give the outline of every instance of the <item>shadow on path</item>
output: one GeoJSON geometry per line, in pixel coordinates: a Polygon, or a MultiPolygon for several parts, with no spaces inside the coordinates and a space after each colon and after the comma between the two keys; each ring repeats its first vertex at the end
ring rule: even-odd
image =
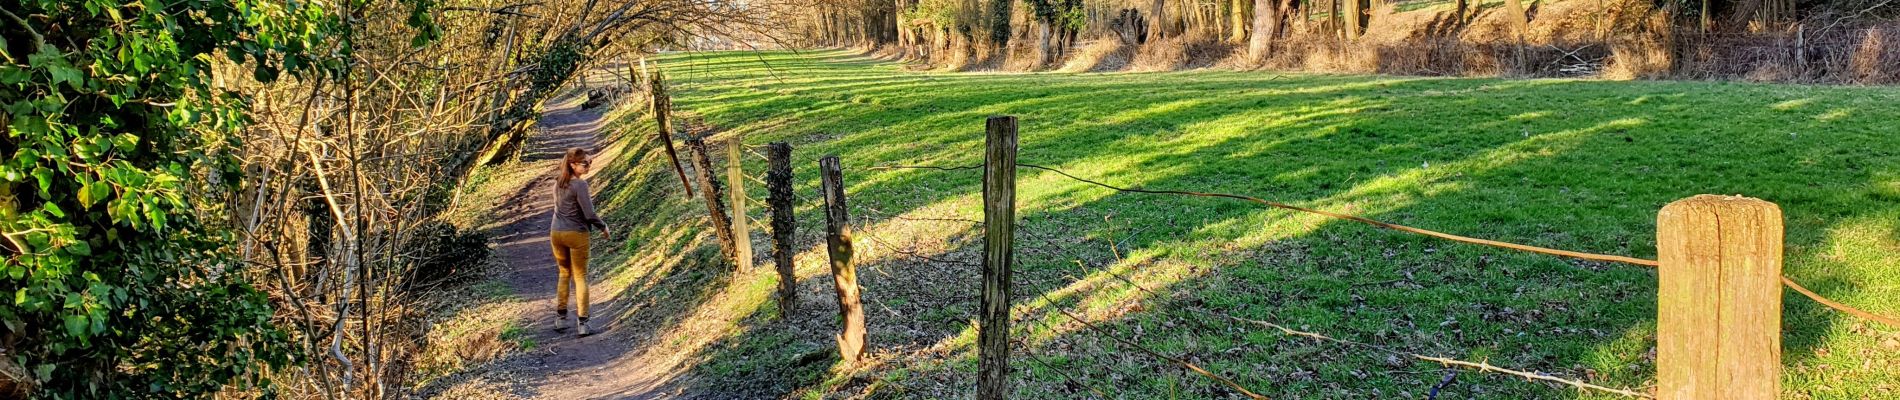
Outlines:
{"type": "MultiPolygon", "coordinates": [[[[502,279],[517,296],[516,301],[529,303],[517,317],[534,346],[493,367],[520,378],[520,396],[528,398],[561,399],[635,399],[662,398],[657,385],[665,380],[632,360],[640,356],[634,342],[615,329],[625,308],[617,299],[621,291],[590,279],[590,319],[597,334],[577,338],[572,331],[557,332],[552,329],[557,318],[552,305],[557,277],[548,241],[548,228],[551,222],[553,169],[567,148],[581,147],[598,156],[603,149],[602,128],[607,124],[602,115],[612,107],[581,109],[586,90],[580,89],[548,102],[549,107],[519,158],[526,168],[516,171],[546,171],[493,206],[501,222],[493,233],[496,255],[508,266],[502,279]]],[[[591,269],[608,267],[599,261],[613,248],[596,234],[591,269]]],[[[599,270],[589,275],[602,276],[599,270]]]]}

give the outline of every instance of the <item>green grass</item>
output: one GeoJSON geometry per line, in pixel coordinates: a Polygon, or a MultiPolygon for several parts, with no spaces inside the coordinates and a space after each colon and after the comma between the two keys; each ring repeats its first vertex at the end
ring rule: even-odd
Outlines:
{"type": "Polygon", "coordinates": [[[529,351],[534,349],[537,345],[537,343],[528,329],[517,321],[509,321],[503,328],[497,337],[502,341],[514,344],[516,348],[522,351],[529,351]]]}
{"type": "MultiPolygon", "coordinates": [[[[1311,75],[1216,71],[1091,74],[982,74],[906,72],[898,64],[826,52],[676,54],[656,59],[675,82],[675,108],[754,145],[785,140],[795,145],[801,236],[823,231],[815,165],[822,154],[841,155],[855,219],[874,233],[887,216],[980,218],[979,171],[871,170],[885,164],[971,165],[982,161],[984,117],[1003,113],[1020,117],[1021,160],[1120,185],[1244,194],[1452,233],[1556,248],[1654,258],[1655,214],[1665,203],[1698,194],[1741,194],[1776,202],[1787,217],[1787,274],[1824,295],[1877,313],[1900,314],[1900,141],[1891,124],[1900,117],[1900,90],[1701,82],[1636,82],[1311,75]]],[[[1654,384],[1655,273],[1647,268],[1580,261],[1466,245],[1216,199],[1119,194],[1032,169],[1019,172],[1018,316],[1056,325],[1057,330],[1021,321],[1014,328],[1048,364],[1128,399],[1233,397],[1215,382],[1141,355],[1071,323],[1048,307],[1072,310],[1149,347],[1188,358],[1270,397],[1423,397],[1447,369],[1214,320],[1188,310],[1200,308],[1415,352],[1539,371],[1614,387],[1643,388],[1654,384]],[[1109,273],[1127,275],[1161,296],[1130,288],[1109,273]],[[1111,257],[1106,242],[1118,242],[1125,259],[1111,257]]],[[[955,282],[914,282],[939,268],[884,254],[865,261],[886,273],[862,273],[867,298],[891,291],[941,294],[923,297],[896,295],[900,317],[869,308],[874,347],[895,354],[948,342],[952,357],[886,360],[882,393],[931,398],[937,380],[969,393],[972,375],[975,268],[958,267],[955,282]]],[[[1821,398],[1890,397],[1900,388],[1900,333],[1828,310],[1790,291],[1784,298],[1784,396],[1821,398]]],[[[702,366],[715,381],[727,370],[769,368],[746,359],[778,360],[828,341],[780,336],[764,320],[749,322],[706,354],[702,366]]],[[[1603,395],[1465,370],[1445,390],[1448,397],[1565,398],[1603,395]]],[[[1078,397],[1087,393],[1041,365],[1018,360],[1016,393],[1024,397],[1078,397]]],[[[980,228],[970,226],[905,239],[949,242],[937,256],[973,261],[980,228]]],[[[822,391],[844,386],[839,379],[798,374],[796,385],[822,391]]],[[[760,174],[764,162],[748,160],[746,171],[760,174]]],[[[756,284],[735,286],[768,297],[756,284]]]]}

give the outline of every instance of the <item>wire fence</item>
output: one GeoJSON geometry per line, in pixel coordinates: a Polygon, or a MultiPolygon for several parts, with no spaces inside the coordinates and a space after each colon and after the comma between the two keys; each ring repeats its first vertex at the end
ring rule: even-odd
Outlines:
{"type": "MultiPolygon", "coordinates": [[[[1059,169],[1029,163],[1015,163],[1016,166],[1047,171],[1075,181],[1119,192],[1130,193],[1219,198],[1224,198],[1250,202],[1273,208],[1283,209],[1365,224],[1371,226],[1458,242],[1526,252],[1593,261],[1618,263],[1656,268],[1660,263],[1655,260],[1624,256],[1564,250],[1470,237],[1380,221],[1360,216],[1326,211],[1267,200],[1251,196],[1224,193],[1176,190],[1154,190],[1113,185],[1074,175],[1059,169]]],[[[1784,285],[1825,306],[1854,316],[1900,328],[1900,319],[1868,312],[1821,296],[1796,283],[1792,278],[1782,275],[1781,279],[1784,285]]],[[[888,165],[871,168],[875,170],[924,169],[951,171],[981,169],[982,165],[948,166],[888,165]]]]}
{"type": "MultiPolygon", "coordinates": [[[[1015,166],[1048,172],[1076,182],[1124,193],[1233,199],[1270,207],[1355,222],[1379,228],[1470,244],[1591,261],[1617,263],[1657,268],[1659,261],[1626,256],[1564,250],[1470,237],[1380,221],[1360,216],[1326,211],[1243,195],[1203,191],[1157,190],[1120,186],[1082,177],[1056,168],[1020,162],[1015,166]]],[[[1187,311],[1241,324],[1269,329],[1287,335],[1350,348],[1396,356],[1421,362],[1485,373],[1494,373],[1564,385],[1579,389],[1636,398],[1654,398],[1642,389],[1615,388],[1589,383],[1580,379],[1494,365],[1484,361],[1475,362],[1408,351],[1292,328],[1284,324],[1249,318],[1188,306],[1187,311]]],[[[1054,311],[1096,333],[1125,346],[1208,378],[1251,398],[1263,398],[1251,390],[1215,372],[1186,361],[1188,357],[1167,355],[1120,336],[1057,306],[1043,291],[1037,296],[1054,311]]],[[[1784,275],[1779,278],[1785,286],[1825,306],[1847,314],[1896,327],[1900,325],[1895,319],[1858,309],[1816,294],[1784,275]]],[[[970,171],[983,169],[983,165],[883,165],[870,168],[877,171],[898,170],[970,171]]],[[[1161,296],[1151,289],[1109,269],[1102,269],[1102,274],[1120,281],[1126,286],[1155,297],[1161,296]]],[[[907,252],[906,256],[936,262],[980,266],[975,262],[945,259],[907,252]]],[[[1063,372],[1063,380],[1087,388],[1098,396],[1109,397],[1102,391],[1063,372]]],[[[1087,273],[1078,255],[1072,258],[1081,273],[1087,273]]],[[[1118,262],[1122,261],[1119,250],[1111,242],[1110,247],[1118,262]]],[[[1454,375],[1447,375],[1446,381],[1433,388],[1436,393],[1454,375]]],[[[981,221],[966,219],[953,220],[981,225],[981,221]]],[[[1043,321],[1044,328],[1055,330],[1043,321]]],[[[1045,369],[1061,370],[1043,365],[1045,369]]],[[[881,242],[882,238],[870,237],[881,242]]]]}
{"type": "MultiPolygon", "coordinates": [[[[1443,357],[1426,355],[1363,342],[1340,339],[1309,331],[1294,329],[1283,324],[1235,316],[1231,314],[1211,311],[1193,306],[1183,308],[1195,313],[1239,323],[1273,329],[1286,335],[1311,339],[1319,342],[1355,348],[1449,366],[1457,366],[1485,372],[1497,372],[1529,379],[1559,383],[1582,389],[1593,390],[1633,397],[1650,398],[1647,394],[1632,390],[1604,387],[1540,372],[1518,370],[1493,366],[1486,362],[1472,362],[1443,357]]],[[[1152,297],[1160,298],[1161,294],[1129,278],[1110,269],[1103,269],[1102,273],[1115,279],[1152,297]]],[[[1118,263],[1125,261],[1111,239],[1107,245],[1118,263]]],[[[1079,272],[1087,273],[1087,269],[1081,265],[1080,257],[1075,257],[1079,272]]],[[[1197,319],[1197,323],[1206,323],[1197,319]]]]}
{"type": "MultiPolygon", "coordinates": [[[[1578,378],[1538,371],[1493,365],[1486,361],[1469,361],[1342,338],[1274,322],[1188,305],[1180,309],[1211,318],[1192,320],[1203,326],[1221,321],[1329,345],[1450,368],[1442,379],[1430,389],[1433,397],[1456,377],[1458,370],[1497,374],[1626,397],[1653,398],[1648,388],[1619,388],[1594,384],[1578,378]]],[[[1656,260],[1618,255],[1565,250],[1471,237],[1381,221],[1356,215],[1323,210],[1246,195],[1206,191],[1152,189],[1115,185],[1048,166],[1017,162],[1014,166],[1046,172],[1072,181],[1120,193],[1188,197],[1217,198],[1241,201],[1267,207],[1363,224],[1377,228],[1457,242],[1523,252],[1591,261],[1653,267],[1662,265],[1656,260]]],[[[1198,358],[1191,354],[1171,354],[1146,346],[1069,310],[1050,295],[1050,290],[1037,291],[1036,299],[1041,301],[1043,315],[1057,314],[1085,330],[1162,363],[1173,365],[1251,398],[1266,398],[1224,374],[1191,361],[1198,358]]],[[[961,259],[957,254],[931,254],[887,238],[870,228],[852,233],[875,247],[906,259],[971,268],[985,269],[984,262],[961,259]]],[[[988,229],[983,221],[959,215],[916,216],[891,213],[874,206],[858,204],[851,208],[858,221],[898,221],[951,224],[963,230],[988,229]]],[[[1819,295],[1781,274],[1780,283],[1823,306],[1860,318],[1900,328],[1900,320],[1861,310],[1819,295]]],[[[1091,275],[1089,267],[1074,246],[1051,246],[1044,248],[1024,253],[1063,254],[1076,266],[1076,274],[1065,274],[1069,281],[1054,286],[1095,291],[1094,284],[1079,276],[1091,275]]],[[[1021,358],[1059,375],[1066,382],[1102,398],[1112,398],[1109,391],[1050,363],[1038,354],[1023,353],[1021,358]]],[[[872,171],[908,170],[959,171],[983,171],[985,164],[968,165],[884,165],[867,168],[872,171]]],[[[1163,298],[1160,293],[1110,268],[1099,268],[1097,273],[1154,298],[1163,298]]],[[[1010,307],[1009,320],[1031,319],[1048,332],[1059,332],[1058,327],[1041,318],[1032,318],[1036,309],[1010,307]]],[[[1111,237],[1106,246],[1117,264],[1126,262],[1118,246],[1111,237]]],[[[1012,334],[1009,342],[1020,343],[1024,349],[1034,349],[1022,334],[1012,334]]],[[[868,301],[890,312],[895,317],[901,315],[874,295],[868,301]]],[[[770,186],[768,180],[744,174],[753,183],[770,186]]],[[[745,200],[766,208],[766,202],[747,196],[745,200]]],[[[745,152],[761,158],[771,158],[748,147],[745,152]]],[[[745,219],[762,226],[771,226],[746,214],[745,219]]],[[[1062,335],[1052,335],[1052,340],[1070,340],[1062,335]]],[[[1026,235],[1034,230],[1018,229],[1026,235]]]]}

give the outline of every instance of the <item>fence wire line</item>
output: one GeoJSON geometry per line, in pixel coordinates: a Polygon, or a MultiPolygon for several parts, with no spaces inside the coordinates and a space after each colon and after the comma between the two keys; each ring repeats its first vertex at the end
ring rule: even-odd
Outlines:
{"type": "MultiPolygon", "coordinates": [[[[1025,339],[1019,339],[1015,341],[1022,346],[1023,354],[1027,356],[1025,358],[1041,366],[1045,369],[1053,371],[1061,375],[1063,379],[1074,385],[1084,388],[1094,393],[1098,398],[1105,399],[1113,398],[1104,391],[1094,386],[1081,381],[1071,375],[1065,370],[1053,367],[1041,359],[1041,357],[1029,351],[1033,347],[1025,339]]],[[[1043,327],[1048,327],[1047,323],[1038,321],[1043,327]]]]}
{"type": "MultiPolygon", "coordinates": [[[[1170,357],[1114,335],[1076,316],[1054,306],[1055,302],[1044,293],[1039,294],[1043,300],[1052,305],[1049,307],[1105,336],[1109,336],[1122,344],[1136,348],[1147,354],[1169,361],[1225,384],[1255,399],[1263,399],[1267,398],[1252,392],[1232,381],[1214,374],[1193,364],[1177,358],[1170,357]]],[[[923,255],[917,252],[904,249],[892,244],[870,229],[859,229],[854,232],[869,239],[895,253],[914,258],[947,264],[971,267],[980,267],[981,263],[956,260],[944,259],[923,255]]],[[[1027,353],[1027,349],[1031,347],[1026,341],[1018,338],[1017,342],[1022,344],[1029,359],[1061,374],[1065,380],[1073,384],[1086,388],[1101,398],[1111,398],[1104,391],[1082,382],[1063,371],[1043,363],[1036,355],[1027,353]]],[[[865,214],[882,215],[887,219],[896,218],[871,207],[861,205],[861,209],[871,211],[865,214]]],[[[951,218],[928,218],[922,220],[957,222],[961,222],[966,220],[951,218]]],[[[1036,321],[1047,329],[1054,330],[1046,321],[1036,321]]],[[[882,306],[876,299],[870,299],[882,306]]]]}
{"type": "MultiPolygon", "coordinates": [[[[1459,242],[1592,261],[1611,262],[1650,267],[1659,267],[1659,261],[1632,257],[1571,251],[1474,238],[1384,222],[1358,216],[1330,212],[1271,201],[1244,195],[1171,190],[1154,190],[1116,186],[1077,176],[1055,168],[1018,162],[1017,166],[1049,171],[1074,180],[1121,192],[1235,199],[1252,202],[1272,207],[1352,221],[1383,228],[1459,242]]],[[[1900,319],[1867,312],[1821,296],[1803,287],[1784,274],[1781,278],[1784,285],[1825,306],[1847,314],[1882,323],[1894,328],[1900,328],[1900,319]]],[[[977,169],[982,168],[981,164],[958,166],[894,165],[875,167],[872,169],[927,169],[949,171],[977,169]]]]}
{"type": "Polygon", "coordinates": [[[943,259],[924,255],[913,250],[907,250],[894,245],[883,239],[877,234],[868,229],[862,229],[855,232],[863,236],[869,237],[875,242],[885,247],[894,253],[915,259],[952,265],[959,265],[969,267],[981,267],[981,264],[977,263],[954,260],[943,259]]]}
{"type": "Polygon", "coordinates": [[[945,171],[971,170],[984,168],[982,164],[974,164],[976,165],[954,166],[947,167],[943,166],[919,165],[892,165],[874,166],[867,169],[873,171],[893,170],[916,169],[938,170],[945,171]]]}
{"type": "MultiPolygon", "coordinates": [[[[1624,256],[1577,252],[1474,238],[1389,223],[1352,215],[1329,212],[1242,195],[1171,190],[1155,190],[1121,187],[1079,177],[1058,169],[1019,162],[1017,166],[1052,172],[1077,181],[1121,192],[1224,198],[1252,202],[1272,207],[1358,222],[1378,227],[1460,242],[1592,261],[1613,262],[1652,267],[1658,266],[1658,261],[1624,256]]],[[[1284,334],[1413,358],[1419,361],[1512,375],[1531,380],[1540,380],[1632,397],[1653,398],[1649,395],[1629,390],[1606,387],[1537,372],[1527,372],[1494,366],[1484,362],[1472,362],[1402,351],[1367,343],[1339,339],[1312,332],[1297,330],[1278,324],[1188,307],[1192,311],[1239,322],[1277,329],[1284,334]]],[[[1038,294],[1048,307],[1098,333],[1154,357],[1168,361],[1219,382],[1255,399],[1265,398],[1232,381],[1179,358],[1168,356],[1118,336],[1062,308],[1045,292],[1038,294]]],[[[1822,297],[1783,275],[1782,280],[1785,285],[1823,305],[1853,315],[1900,328],[1900,321],[1854,308],[1822,297]]],[[[949,264],[976,265],[972,263],[940,259],[901,249],[867,230],[864,234],[893,252],[914,258],[949,264]]],[[[892,165],[871,167],[870,170],[923,169],[946,171],[971,170],[984,168],[979,164],[951,167],[915,165],[892,165]]],[[[1069,383],[1084,387],[1104,398],[1109,397],[1100,390],[1079,381],[1032,355],[1031,360],[1061,374],[1069,383]]],[[[1157,293],[1119,274],[1108,270],[1107,274],[1155,297],[1160,297],[1157,293]]],[[[975,221],[959,218],[909,218],[884,215],[889,219],[971,222],[975,221]]],[[[1117,260],[1122,259],[1112,240],[1109,245],[1117,260]]],[[[885,214],[879,209],[862,207],[878,214],[885,214]]],[[[1076,267],[1086,270],[1078,257],[1076,267]]],[[[760,183],[765,182],[749,175],[745,177],[760,183]]],[[[1038,320],[1044,327],[1053,330],[1046,322],[1038,320]]],[[[1027,349],[1028,343],[1019,340],[1027,349]]]]}
{"type": "MultiPolygon", "coordinates": [[[[969,267],[981,267],[980,263],[934,257],[922,254],[916,251],[898,247],[890,242],[885,240],[871,229],[858,229],[854,232],[868,237],[878,244],[897,254],[911,258],[952,265],[957,265],[969,267]]],[[[955,218],[910,218],[892,215],[877,208],[865,205],[858,205],[859,210],[866,212],[859,213],[861,219],[880,220],[896,219],[910,221],[953,222],[962,222],[967,220],[955,218]]]]}
{"type": "MultiPolygon", "coordinates": [[[[1651,267],[1659,266],[1658,261],[1624,256],[1577,252],[1474,238],[1388,223],[1357,216],[1330,212],[1280,203],[1243,195],[1170,190],[1154,190],[1120,187],[1076,176],[1054,168],[1018,162],[1018,166],[1049,171],[1075,180],[1117,191],[1137,193],[1179,195],[1203,197],[1226,198],[1253,202],[1274,207],[1363,223],[1368,225],[1455,241],[1521,251],[1594,261],[1612,262],[1651,267]]],[[[1781,275],[1782,280],[1785,285],[1826,306],[1848,314],[1886,324],[1891,327],[1900,328],[1900,319],[1875,314],[1824,298],[1802,287],[1786,275],[1781,275]]]]}
{"type": "Polygon", "coordinates": [[[1050,304],[1048,308],[1084,325],[1091,330],[1125,345],[1134,348],[1151,356],[1168,361],[1181,366],[1199,374],[1215,380],[1253,399],[1263,400],[1268,398],[1251,391],[1237,383],[1229,379],[1213,373],[1194,364],[1176,357],[1168,356],[1110,332],[1060,307],[1055,306],[1056,302],[1045,293],[1038,294],[1045,303],[1050,304]]]}
{"type": "MultiPolygon", "coordinates": [[[[1270,201],[1250,196],[1230,194],[1171,190],[1154,190],[1116,186],[1077,176],[1058,169],[1033,164],[1017,163],[1017,166],[1049,171],[1074,180],[1117,191],[1150,194],[1180,195],[1202,197],[1225,198],[1253,202],[1272,207],[1358,222],[1383,228],[1461,242],[1593,261],[1625,263],[1655,267],[1657,261],[1623,256],[1569,251],[1468,237],[1379,221],[1357,216],[1330,212],[1283,203],[1270,201]]],[[[976,169],[983,168],[981,164],[958,166],[900,165],[874,166],[872,170],[895,169],[925,169],[949,171],[976,169]]]]}
{"type": "Polygon", "coordinates": [[[1071,179],[1117,191],[1150,194],[1166,194],[1202,197],[1225,198],[1247,201],[1273,207],[1362,223],[1383,228],[1461,242],[1550,255],[1602,262],[1613,262],[1656,267],[1657,261],[1623,256],[1578,252],[1474,238],[1384,222],[1353,215],[1336,213],[1271,201],[1244,195],[1171,190],[1155,190],[1120,187],[1076,176],[1054,168],[1031,164],[1018,163],[1019,166],[1053,172],[1071,179]]]}
{"type": "Polygon", "coordinates": [[[882,219],[894,219],[913,222],[958,222],[982,225],[983,221],[969,218],[953,217],[907,217],[884,211],[875,207],[866,205],[859,206],[876,214],[884,216],[882,219]]]}
{"type": "MultiPolygon", "coordinates": [[[[1281,324],[1235,316],[1231,314],[1214,312],[1196,307],[1184,307],[1189,310],[1210,316],[1228,319],[1236,322],[1276,329],[1287,335],[1305,337],[1313,340],[1366,349],[1397,356],[1404,356],[1424,362],[1435,362],[1444,366],[1455,365],[1473,369],[1483,372],[1497,372],[1525,378],[1529,380],[1541,380],[1565,384],[1577,388],[1595,390],[1632,397],[1654,398],[1650,395],[1630,390],[1601,386],[1538,372],[1529,372],[1494,366],[1484,362],[1475,363],[1443,357],[1430,356],[1369,343],[1340,339],[1313,332],[1293,329],[1281,324]]],[[[1160,294],[1112,270],[1104,269],[1103,273],[1143,292],[1153,298],[1163,298],[1160,294]]],[[[1112,239],[1108,244],[1118,263],[1124,261],[1112,239]]],[[[1075,262],[1079,271],[1087,273],[1078,256],[1075,262]]],[[[1071,256],[1076,257],[1072,251],[1071,256]]]]}
{"type": "Polygon", "coordinates": [[[1823,305],[1852,315],[1886,324],[1891,327],[1900,328],[1900,320],[1890,317],[1875,314],[1865,311],[1828,299],[1817,294],[1800,285],[1784,274],[1781,278],[1784,285],[1823,305]]]}
{"type": "Polygon", "coordinates": [[[770,228],[770,225],[764,222],[760,221],[760,220],[749,215],[744,215],[744,218],[750,221],[755,226],[770,228]]]}

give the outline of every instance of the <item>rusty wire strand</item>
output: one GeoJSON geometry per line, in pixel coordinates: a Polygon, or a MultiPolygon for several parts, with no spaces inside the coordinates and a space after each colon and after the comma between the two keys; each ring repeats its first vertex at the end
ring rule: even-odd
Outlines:
{"type": "MultiPolygon", "coordinates": [[[[1032,346],[1024,339],[1019,338],[1015,341],[1023,347],[1025,358],[1041,366],[1045,369],[1055,372],[1071,384],[1082,387],[1094,393],[1098,398],[1105,399],[1113,398],[1104,391],[1094,386],[1081,381],[1073,377],[1065,370],[1053,367],[1041,359],[1041,357],[1029,351],[1032,346]]],[[[1048,326],[1045,323],[1041,325],[1048,326]]]]}
{"type": "MultiPolygon", "coordinates": [[[[1573,387],[1595,390],[1632,397],[1645,398],[1653,398],[1652,396],[1630,390],[1601,386],[1538,372],[1528,372],[1494,366],[1484,362],[1475,363],[1442,357],[1430,356],[1369,343],[1340,339],[1313,332],[1297,330],[1277,323],[1240,317],[1225,313],[1219,313],[1195,307],[1184,307],[1185,309],[1213,317],[1229,319],[1236,322],[1276,329],[1287,335],[1304,337],[1317,341],[1367,349],[1388,354],[1408,357],[1424,362],[1435,362],[1441,365],[1455,365],[1477,370],[1481,372],[1497,372],[1526,378],[1528,380],[1541,380],[1565,384],[1573,387]]],[[[1162,298],[1160,294],[1124,276],[1105,269],[1102,273],[1113,277],[1153,298],[1162,298]]],[[[1111,251],[1119,262],[1124,261],[1112,240],[1108,240],[1111,251]]],[[[1074,260],[1079,270],[1086,271],[1080,259],[1074,260]]]]}
{"type": "MultiPolygon", "coordinates": [[[[874,242],[885,247],[894,253],[917,259],[946,264],[974,267],[980,267],[980,263],[945,259],[925,255],[912,250],[906,250],[892,244],[870,229],[861,229],[858,233],[870,238],[874,242]]],[[[881,216],[885,219],[901,218],[889,215],[876,208],[867,206],[860,206],[861,210],[870,211],[859,215],[870,214],[871,219],[881,219],[874,217],[881,216]]],[[[940,218],[923,219],[932,221],[949,219],[940,218]]]]}
{"type": "MultiPolygon", "coordinates": [[[[1049,171],[1075,180],[1121,192],[1179,195],[1235,199],[1257,203],[1272,207],[1358,222],[1378,227],[1460,242],[1549,255],[1594,261],[1620,263],[1651,267],[1659,267],[1659,261],[1623,256],[1570,251],[1474,238],[1384,222],[1357,216],[1324,211],[1275,202],[1244,195],[1168,190],[1153,190],[1120,187],[1076,176],[1054,168],[1018,162],[1018,166],[1049,171]]],[[[1870,313],[1823,297],[1802,287],[1786,275],[1781,275],[1782,281],[1786,286],[1823,305],[1848,314],[1900,328],[1900,319],[1870,313]]]]}
{"type": "Polygon", "coordinates": [[[1798,284],[1784,274],[1781,279],[1786,286],[1823,305],[1840,311],[1863,318],[1883,323],[1891,327],[1900,328],[1900,320],[1891,317],[1874,314],[1823,297],[1798,284]]]}
{"type": "Polygon", "coordinates": [[[915,222],[959,222],[983,225],[983,221],[968,218],[954,217],[907,217],[884,211],[875,207],[869,206],[859,206],[877,214],[885,216],[885,219],[894,219],[915,222]]]}
{"type": "Polygon", "coordinates": [[[747,179],[752,181],[761,185],[769,188],[771,185],[764,180],[753,175],[741,173],[740,175],[747,179]]]}
{"type": "Polygon", "coordinates": [[[1169,190],[1155,190],[1120,187],[1076,176],[1057,169],[1031,164],[1017,163],[1018,166],[1049,171],[1082,182],[1117,191],[1135,193],[1180,195],[1202,197],[1225,198],[1252,202],[1272,207],[1313,214],[1362,223],[1383,228],[1461,242],[1564,257],[1603,262],[1613,262],[1656,267],[1657,261],[1623,256],[1569,251],[1468,237],[1384,222],[1357,216],[1330,212],[1261,199],[1256,197],[1232,194],[1169,190]]]}
{"type": "Polygon", "coordinates": [[[1044,292],[1038,295],[1045,303],[1050,304],[1049,308],[1079,323],[1103,336],[1109,337],[1117,342],[1136,349],[1153,357],[1165,360],[1217,381],[1253,399],[1267,399],[1267,397],[1260,395],[1229,379],[1216,374],[1179,358],[1166,355],[1119,336],[1084,319],[1060,307],[1055,306],[1056,302],[1044,292]]]}
{"type": "Polygon", "coordinates": [[[982,164],[975,165],[953,166],[948,167],[944,166],[918,165],[894,165],[874,166],[867,169],[874,171],[909,169],[921,169],[947,171],[971,170],[984,168],[982,164]]]}
{"type": "MultiPolygon", "coordinates": [[[[1591,261],[1610,262],[1652,267],[1659,266],[1658,261],[1625,256],[1571,251],[1475,238],[1384,222],[1353,215],[1330,212],[1243,195],[1173,190],[1154,190],[1122,187],[1080,177],[1058,169],[1033,164],[1017,163],[1018,166],[1052,172],[1073,180],[1121,192],[1219,198],[1247,201],[1271,207],[1357,222],[1382,228],[1466,243],[1591,261]]],[[[1498,367],[1484,362],[1471,362],[1401,351],[1366,343],[1337,339],[1316,333],[1297,330],[1269,322],[1249,319],[1193,308],[1189,310],[1238,321],[1277,329],[1287,334],[1410,357],[1418,360],[1522,377],[1528,380],[1541,380],[1631,397],[1648,398],[1653,396],[1625,389],[1611,388],[1535,372],[1527,372],[1498,367]]],[[[1054,302],[1043,292],[1040,297],[1055,310],[1095,331],[1148,354],[1175,363],[1234,388],[1254,398],[1264,398],[1233,382],[1180,359],[1164,355],[1115,335],[1063,309],[1053,306],[1054,302]]],[[[1782,280],[1786,286],[1823,305],[1856,316],[1900,328],[1900,321],[1854,308],[1822,297],[1783,275],[1782,280]]],[[[948,171],[980,169],[983,165],[952,166],[954,167],[902,165],[872,167],[872,170],[907,169],[926,169],[948,171]]],[[[1112,276],[1153,295],[1152,291],[1110,271],[1112,276]]],[[[1119,249],[1114,249],[1119,260],[1119,249]]]]}
{"type": "Polygon", "coordinates": [[[980,264],[962,261],[942,259],[930,256],[927,256],[915,251],[902,249],[884,240],[877,234],[871,232],[867,229],[857,232],[865,236],[871,238],[872,241],[885,247],[894,253],[908,257],[933,262],[954,265],[959,265],[973,267],[980,267],[980,264]]]}

